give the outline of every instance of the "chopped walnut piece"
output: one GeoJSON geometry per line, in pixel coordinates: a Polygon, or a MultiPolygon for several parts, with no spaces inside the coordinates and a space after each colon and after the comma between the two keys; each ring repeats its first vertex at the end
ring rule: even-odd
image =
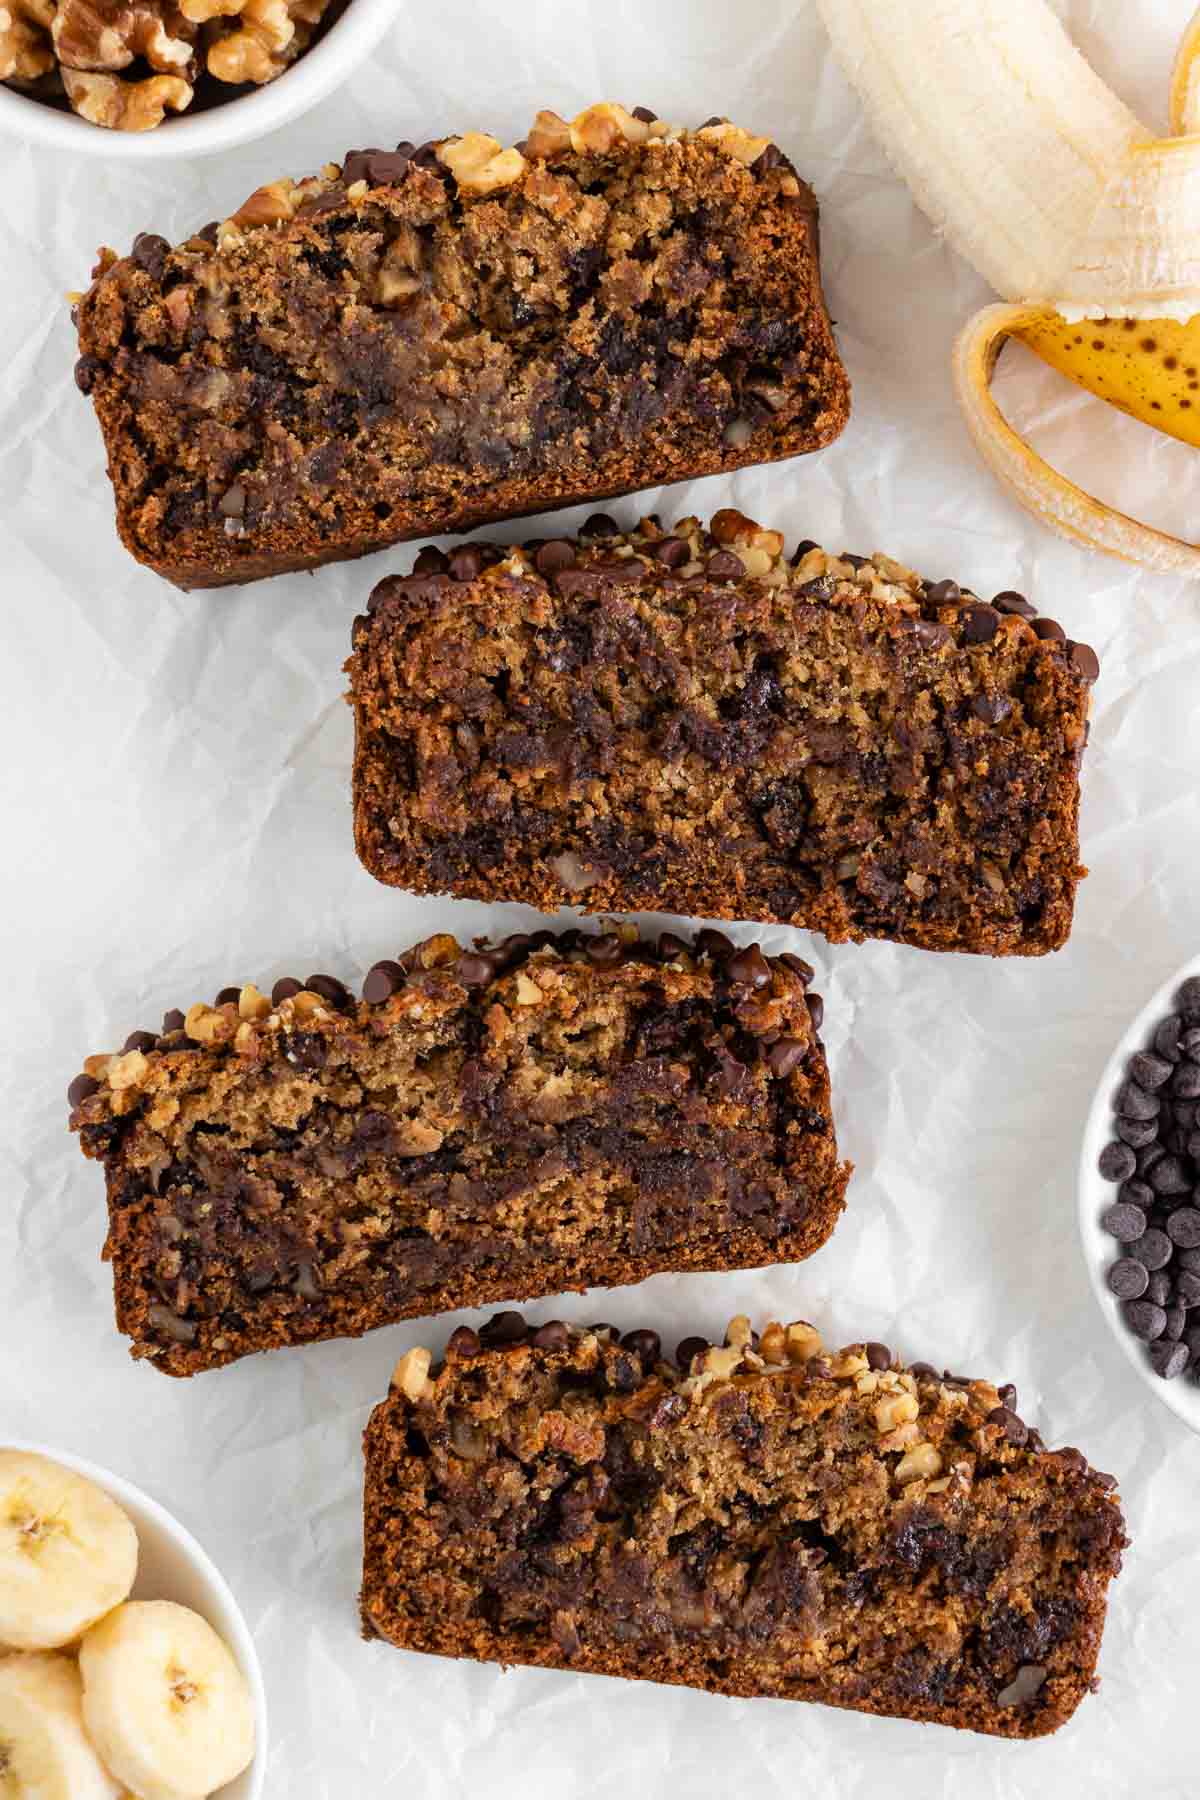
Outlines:
{"type": "Polygon", "coordinates": [[[191,1007],[186,1014],[184,1028],[186,1035],[196,1042],[210,1047],[231,1041],[237,1029],[238,1021],[232,1009],[216,1008],[199,1001],[191,1007]]]}
{"type": "Polygon", "coordinates": [[[786,1352],[790,1362],[802,1362],[820,1354],[823,1346],[820,1334],[807,1322],[800,1321],[787,1325],[786,1330],[786,1352]]]}
{"type": "Polygon", "coordinates": [[[768,138],[754,135],[731,123],[726,123],[705,127],[697,133],[698,137],[716,142],[728,154],[747,166],[755,163],[771,143],[768,138]]]}
{"type": "MultiPolygon", "coordinates": [[[[236,11],[236,26],[227,30],[217,27],[210,37],[206,60],[208,71],[219,80],[231,84],[252,82],[261,86],[278,76],[293,58],[288,54],[296,29],[286,0],[246,0],[236,11]]],[[[183,0],[185,8],[196,0],[183,0]]]]}
{"type": "Polygon", "coordinates": [[[529,158],[545,159],[570,149],[572,139],[570,126],[559,115],[549,110],[540,110],[525,141],[525,153],[529,158]]]}
{"type": "Polygon", "coordinates": [[[50,35],[54,16],[52,0],[7,0],[0,8],[0,80],[31,82],[52,71],[56,64],[50,35]]]}
{"type": "Polygon", "coordinates": [[[107,1077],[110,1087],[118,1091],[138,1085],[144,1080],[150,1066],[145,1055],[141,1051],[133,1050],[113,1058],[108,1066],[107,1077]]]}
{"type": "Polygon", "coordinates": [[[485,195],[518,180],[527,166],[525,159],[516,148],[504,150],[498,140],[485,133],[472,131],[459,138],[443,144],[437,150],[438,158],[450,172],[462,193],[485,195]]]}
{"type": "Polygon", "coordinates": [[[156,72],[186,75],[190,71],[194,54],[195,27],[173,6],[142,0],[137,4],[112,4],[110,0],[59,0],[52,29],[53,45],[62,66],[85,71],[116,71],[126,68],[140,55],[156,72]]]}
{"type": "Polygon", "coordinates": [[[645,142],[650,137],[650,126],[645,122],[635,118],[621,106],[610,102],[601,102],[586,109],[575,117],[569,128],[571,145],[579,153],[589,152],[604,154],[621,142],[637,144],[645,142]]]}
{"type": "Polygon", "coordinates": [[[242,228],[285,221],[293,216],[299,200],[295,185],[291,180],[285,178],[256,189],[231,217],[229,222],[242,228]]]}
{"type": "Polygon", "coordinates": [[[400,1390],[413,1403],[421,1401],[432,1384],[429,1379],[429,1370],[432,1358],[429,1349],[415,1346],[399,1359],[392,1374],[392,1385],[400,1390]]]}
{"type": "Polygon", "coordinates": [[[265,1019],[271,1013],[271,1004],[269,998],[261,993],[254,984],[246,984],[241,989],[238,1002],[239,1015],[244,1022],[265,1019]]]}
{"type": "Polygon", "coordinates": [[[934,1477],[941,1474],[943,1466],[941,1456],[935,1447],[926,1441],[915,1445],[904,1454],[894,1472],[896,1480],[902,1485],[917,1479],[934,1477]]]}
{"type": "Polygon", "coordinates": [[[903,1423],[917,1419],[919,1412],[917,1399],[906,1391],[882,1398],[874,1407],[874,1417],[877,1430],[881,1433],[887,1433],[903,1423]]]}
{"type": "Polygon", "coordinates": [[[142,80],[127,81],[116,75],[79,71],[63,67],[62,78],[68,99],[74,112],[89,122],[109,129],[136,131],[152,129],[161,124],[167,110],[178,113],[187,109],[193,96],[192,84],[178,76],[158,74],[142,80]]]}

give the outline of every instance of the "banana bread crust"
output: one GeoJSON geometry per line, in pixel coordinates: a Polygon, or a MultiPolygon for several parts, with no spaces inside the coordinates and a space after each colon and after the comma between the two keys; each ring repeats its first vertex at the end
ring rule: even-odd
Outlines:
{"type": "Polygon", "coordinates": [[[847,421],[850,394],[820,291],[816,199],[774,145],[722,120],[690,132],[604,104],[568,123],[543,112],[523,146],[506,151],[479,132],[390,151],[352,151],[315,178],[269,183],[228,219],[175,246],[144,234],[124,259],[107,250],[78,309],[80,388],[92,397],[105,441],[121,537],[133,555],[182,588],[220,586],[360,555],[399,541],[807,452],[830,443],[847,421]]]}

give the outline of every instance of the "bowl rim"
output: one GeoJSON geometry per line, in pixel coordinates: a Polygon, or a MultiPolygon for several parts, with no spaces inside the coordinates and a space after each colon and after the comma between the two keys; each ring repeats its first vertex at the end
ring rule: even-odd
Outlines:
{"type": "Polygon", "coordinates": [[[1200,1434],[1200,1386],[1184,1377],[1166,1381],[1156,1375],[1144,1354],[1141,1342],[1126,1329],[1120,1314],[1120,1303],[1107,1286],[1104,1273],[1114,1257],[1115,1241],[1099,1225],[1100,1214],[1116,1193],[1116,1185],[1103,1179],[1096,1165],[1101,1150],[1112,1137],[1113,1099],[1131,1054],[1144,1047],[1150,1029],[1173,1010],[1174,993],[1186,979],[1200,974],[1200,953],[1180,965],[1154,992],[1126,1028],[1105,1064],[1092,1100],[1083,1133],[1078,1170],[1077,1199],[1079,1239],[1093,1294],[1109,1329],[1127,1359],[1158,1400],[1193,1431],[1200,1434]]]}
{"type": "Polygon", "coordinates": [[[122,1475],[76,1454],[53,1445],[0,1435],[0,1449],[37,1454],[93,1481],[119,1503],[129,1504],[146,1512],[183,1554],[225,1610],[228,1620],[232,1622],[232,1648],[250,1688],[256,1723],[255,1754],[245,1773],[249,1775],[249,1800],[260,1800],[265,1791],[269,1736],[268,1708],[260,1658],[242,1610],[227,1581],[192,1533],[155,1498],[122,1475]]]}
{"type": "Polygon", "coordinates": [[[78,151],[116,161],[142,162],[213,155],[261,138],[319,103],[365,59],[397,16],[398,0],[349,0],[346,9],[317,42],[277,78],[248,94],[216,104],[202,112],[169,117],[158,127],[138,134],[105,129],[0,83],[0,133],[26,139],[31,144],[78,151]]]}

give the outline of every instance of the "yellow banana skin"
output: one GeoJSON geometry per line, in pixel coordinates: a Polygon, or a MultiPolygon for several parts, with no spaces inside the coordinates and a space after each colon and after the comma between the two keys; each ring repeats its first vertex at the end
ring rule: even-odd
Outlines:
{"type": "Polygon", "coordinates": [[[1168,319],[1137,320],[1126,318],[1086,320],[1071,324],[1054,311],[1036,312],[1010,334],[1024,343],[1044,361],[1087,390],[1126,413],[1190,445],[1200,446],[1200,316],[1183,325],[1168,319]]]}

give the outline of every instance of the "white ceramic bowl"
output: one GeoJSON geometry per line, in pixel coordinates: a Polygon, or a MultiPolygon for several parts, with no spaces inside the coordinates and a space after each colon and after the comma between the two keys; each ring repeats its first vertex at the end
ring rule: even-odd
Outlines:
{"type": "Polygon", "coordinates": [[[0,1447],[36,1453],[71,1469],[95,1483],[121,1506],[135,1526],[139,1544],[138,1572],[133,1591],[133,1598],[173,1600],[204,1616],[231,1649],[249,1685],[255,1713],[256,1747],[252,1763],[236,1780],[219,1790],[219,1800],[262,1800],[265,1789],[268,1748],[267,1708],[261,1669],[251,1634],[229,1587],[198,1542],[160,1504],[122,1478],[86,1460],[52,1446],[24,1441],[0,1439],[0,1447]]]}
{"type": "Polygon", "coordinates": [[[154,130],[133,134],[105,129],[0,83],[0,130],[35,143],[121,160],[146,161],[211,155],[261,137],[317,104],[365,59],[396,16],[398,0],[350,0],[345,12],[283,75],[248,94],[192,114],[170,115],[154,130]]]}
{"type": "MultiPolygon", "coordinates": [[[[1118,1042],[1106,1066],[1093,1099],[1083,1137],[1078,1180],[1078,1212],[1081,1243],[1094,1294],[1118,1346],[1154,1395],[1195,1432],[1200,1433],[1200,1387],[1187,1374],[1168,1381],[1156,1376],[1146,1356],[1146,1346],[1131,1334],[1121,1318],[1120,1303],[1107,1286],[1106,1271],[1122,1252],[1118,1242],[1102,1229],[1099,1216],[1116,1198],[1117,1186],[1101,1177],[1096,1162],[1105,1145],[1114,1137],[1113,1102],[1131,1054],[1147,1047],[1157,1022],[1174,1010],[1174,994],[1184,980],[1200,974],[1200,955],[1183,964],[1152,996],[1118,1042]]],[[[1189,1316],[1200,1326],[1200,1311],[1189,1316]]]]}

